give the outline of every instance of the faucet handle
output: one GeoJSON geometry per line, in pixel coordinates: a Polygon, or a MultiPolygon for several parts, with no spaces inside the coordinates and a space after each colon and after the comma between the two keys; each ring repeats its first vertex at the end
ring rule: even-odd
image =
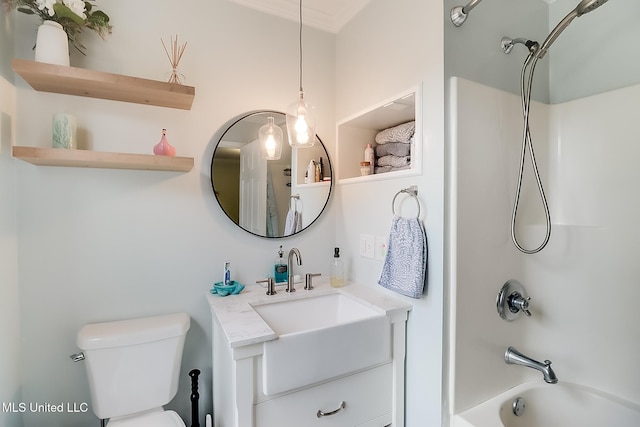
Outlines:
{"type": "Polygon", "coordinates": [[[314,288],[312,283],[313,279],[313,277],[320,276],[321,276],[321,273],[314,273],[316,274],[307,273],[305,276],[305,285],[304,289],[307,290],[311,290],[314,288]]]}
{"type": "Polygon", "coordinates": [[[496,301],[498,313],[503,320],[510,321],[515,320],[521,311],[527,316],[530,317],[532,314],[529,308],[531,299],[524,288],[521,283],[516,280],[509,280],[503,285],[498,294],[497,301],[496,301]]]}
{"type": "Polygon", "coordinates": [[[276,293],[275,286],[275,282],[273,278],[272,277],[268,277],[268,278],[261,280],[255,282],[258,283],[267,283],[267,288],[266,295],[275,295],[276,293]]]}
{"type": "Polygon", "coordinates": [[[531,317],[531,313],[528,308],[529,308],[529,302],[531,299],[531,297],[524,297],[516,292],[510,296],[509,306],[511,311],[516,313],[521,310],[526,316],[531,317]]]}

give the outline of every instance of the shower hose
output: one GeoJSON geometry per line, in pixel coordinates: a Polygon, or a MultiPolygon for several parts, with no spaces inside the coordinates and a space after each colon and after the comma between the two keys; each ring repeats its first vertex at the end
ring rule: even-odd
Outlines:
{"type": "Polygon", "coordinates": [[[551,221],[548,204],[545,195],[537,165],[535,158],[533,145],[529,125],[529,121],[532,83],[536,64],[539,59],[535,51],[530,52],[524,63],[521,74],[521,96],[523,115],[523,132],[519,174],[512,215],[511,222],[511,237],[513,242],[517,249],[526,254],[534,254],[542,250],[547,244],[549,240],[551,232],[551,221]],[[540,245],[534,249],[528,249],[523,247],[518,241],[516,234],[516,220],[523,178],[526,153],[528,146],[534,173],[545,214],[546,220],[546,234],[544,239],[540,245]],[[527,68],[529,71],[527,75],[527,68]]]}

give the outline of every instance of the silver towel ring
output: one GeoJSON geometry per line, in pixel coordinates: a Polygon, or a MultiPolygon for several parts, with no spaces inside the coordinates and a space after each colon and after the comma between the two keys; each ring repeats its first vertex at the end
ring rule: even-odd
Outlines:
{"type": "Polygon", "coordinates": [[[414,198],[417,204],[418,208],[418,210],[416,218],[420,218],[420,212],[421,208],[419,200],[417,197],[418,189],[416,185],[403,189],[396,193],[392,201],[392,212],[395,216],[396,215],[395,208],[395,203],[396,199],[401,193],[405,193],[408,194],[414,198]]]}
{"type": "Polygon", "coordinates": [[[302,208],[302,201],[299,194],[295,194],[290,196],[290,208],[294,208],[292,209],[297,212],[301,212],[302,210],[298,211],[298,204],[299,202],[302,208]],[[293,204],[291,204],[291,201],[293,201],[293,204]]]}

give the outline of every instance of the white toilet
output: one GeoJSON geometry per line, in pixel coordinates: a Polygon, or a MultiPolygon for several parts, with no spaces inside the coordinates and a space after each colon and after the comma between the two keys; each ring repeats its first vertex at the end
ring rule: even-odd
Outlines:
{"type": "Polygon", "coordinates": [[[92,410],[99,419],[109,419],[107,427],[185,427],[184,423],[175,411],[164,410],[163,406],[172,400],[177,392],[182,355],[186,334],[190,326],[190,317],[184,313],[85,325],[78,333],[77,344],[84,354],[92,401],[92,410]]]}

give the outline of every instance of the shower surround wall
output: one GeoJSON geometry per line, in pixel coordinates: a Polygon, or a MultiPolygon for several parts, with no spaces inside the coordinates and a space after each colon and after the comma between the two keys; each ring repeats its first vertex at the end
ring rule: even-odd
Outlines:
{"type": "MultiPolygon", "coordinates": [[[[640,203],[635,194],[640,171],[635,164],[640,152],[640,133],[635,125],[640,107],[640,85],[633,86],[557,105],[534,104],[532,130],[538,162],[547,167],[541,171],[550,204],[553,226],[550,244],[538,255],[521,255],[512,245],[509,234],[509,223],[517,173],[520,139],[519,97],[499,90],[461,79],[452,79],[452,134],[456,142],[452,157],[456,197],[455,202],[455,314],[452,323],[455,350],[451,380],[455,391],[453,413],[459,413],[523,381],[542,381],[542,374],[531,369],[503,363],[503,353],[510,344],[537,360],[550,359],[560,380],[588,385],[640,404],[639,376],[640,340],[636,306],[640,296],[640,267],[634,259],[640,248],[640,233],[637,223],[640,212],[640,203]],[[495,309],[496,294],[501,285],[510,278],[519,279],[530,293],[533,316],[508,323],[500,319],[495,309]]],[[[519,233],[533,246],[544,236],[544,224],[533,182],[530,178],[522,207],[525,213],[519,220],[519,233]]],[[[532,177],[529,167],[524,174],[532,177]]]]}
{"type": "MultiPolygon", "coordinates": [[[[450,300],[449,333],[450,340],[449,413],[459,413],[524,380],[543,381],[538,371],[503,363],[503,353],[508,344],[539,360],[550,359],[560,380],[586,384],[640,403],[637,360],[640,356],[640,329],[635,318],[635,303],[640,295],[638,263],[633,259],[640,244],[640,233],[637,223],[639,205],[632,187],[640,177],[633,163],[640,151],[640,136],[636,127],[640,78],[640,60],[629,53],[640,34],[640,27],[634,22],[640,11],[640,3],[634,0],[616,0],[572,22],[537,68],[533,96],[538,103],[532,107],[532,130],[537,157],[550,206],[553,225],[550,244],[538,255],[521,255],[512,245],[508,231],[517,175],[522,127],[518,89],[519,74],[526,52],[518,45],[510,55],[503,55],[498,42],[503,35],[541,40],[579,0],[533,1],[495,1],[492,10],[483,2],[464,25],[465,32],[445,26],[445,68],[447,77],[460,76],[464,79],[452,79],[448,98],[450,211],[452,245],[449,251],[450,300]],[[500,286],[511,277],[522,281],[532,298],[533,316],[506,323],[498,318],[494,302],[500,286]],[[454,47],[469,44],[472,40],[475,51],[465,57],[454,47]]],[[[544,220],[527,158],[525,177],[527,186],[518,220],[520,234],[525,241],[536,245],[544,236],[544,220]]]]}

